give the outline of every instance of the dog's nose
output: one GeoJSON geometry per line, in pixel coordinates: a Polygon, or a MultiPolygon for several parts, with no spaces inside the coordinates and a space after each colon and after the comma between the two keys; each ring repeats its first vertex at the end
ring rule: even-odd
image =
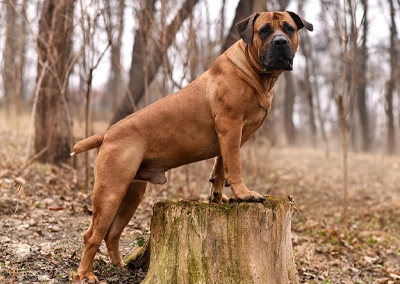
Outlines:
{"type": "Polygon", "coordinates": [[[276,36],[273,40],[273,43],[275,47],[282,48],[286,46],[287,44],[288,46],[288,40],[284,37],[285,36],[280,35],[276,36]]]}

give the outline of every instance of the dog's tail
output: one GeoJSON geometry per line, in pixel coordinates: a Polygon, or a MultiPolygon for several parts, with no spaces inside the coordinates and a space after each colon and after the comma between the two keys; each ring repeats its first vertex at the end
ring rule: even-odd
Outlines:
{"type": "Polygon", "coordinates": [[[96,134],[80,141],[74,145],[73,150],[73,152],[69,155],[73,156],[86,151],[91,150],[89,149],[99,148],[103,142],[106,131],[102,133],[96,134]]]}

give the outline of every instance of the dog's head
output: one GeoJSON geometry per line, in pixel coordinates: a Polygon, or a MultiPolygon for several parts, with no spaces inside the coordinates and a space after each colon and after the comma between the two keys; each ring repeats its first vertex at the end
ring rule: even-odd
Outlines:
{"type": "Polygon", "coordinates": [[[249,46],[253,56],[258,58],[261,68],[266,72],[282,70],[293,70],[293,59],[298,47],[298,31],[304,27],[309,31],[313,31],[313,25],[303,19],[293,12],[272,12],[256,13],[241,21],[236,25],[240,36],[247,45],[249,46]]]}

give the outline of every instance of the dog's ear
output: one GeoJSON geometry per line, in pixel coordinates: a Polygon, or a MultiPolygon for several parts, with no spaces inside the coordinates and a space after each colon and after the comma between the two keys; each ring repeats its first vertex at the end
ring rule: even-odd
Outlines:
{"type": "Polygon", "coordinates": [[[288,14],[292,17],[295,22],[299,31],[301,29],[304,27],[308,30],[311,31],[313,31],[313,25],[305,20],[303,19],[295,13],[290,11],[287,11],[288,14]]]}
{"type": "Polygon", "coordinates": [[[253,26],[256,19],[259,15],[259,13],[256,13],[239,22],[236,25],[237,28],[240,36],[244,41],[246,44],[250,44],[252,42],[253,36],[253,26]]]}

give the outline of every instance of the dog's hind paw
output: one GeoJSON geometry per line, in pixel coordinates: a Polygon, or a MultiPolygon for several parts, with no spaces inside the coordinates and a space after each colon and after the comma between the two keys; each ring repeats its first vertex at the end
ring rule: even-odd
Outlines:
{"type": "Polygon", "coordinates": [[[122,260],[118,261],[120,262],[112,263],[115,267],[125,267],[126,265],[124,261],[122,260]]]}
{"type": "Polygon", "coordinates": [[[94,284],[99,283],[98,278],[91,272],[89,272],[84,275],[81,276],[81,275],[77,273],[78,274],[73,275],[72,279],[72,283],[75,284],[80,284],[87,283],[94,284]]]}

